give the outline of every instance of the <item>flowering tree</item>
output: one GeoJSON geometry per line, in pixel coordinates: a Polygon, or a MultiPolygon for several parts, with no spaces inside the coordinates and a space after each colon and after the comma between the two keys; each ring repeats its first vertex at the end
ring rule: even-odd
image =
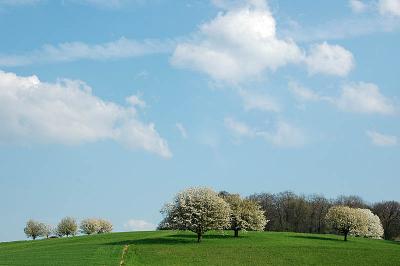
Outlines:
{"type": "Polygon", "coordinates": [[[339,232],[344,234],[344,240],[347,241],[347,235],[350,234],[360,236],[375,238],[381,238],[384,232],[382,225],[378,216],[373,214],[369,209],[352,208],[345,206],[335,206],[330,208],[326,216],[327,223],[333,228],[339,232]]]}
{"type": "Polygon", "coordinates": [[[31,219],[26,223],[26,225],[24,229],[24,233],[25,233],[27,237],[31,237],[34,241],[37,237],[43,236],[44,232],[44,224],[31,219]]]}
{"type": "Polygon", "coordinates": [[[381,239],[384,233],[384,229],[383,228],[380,220],[378,216],[372,213],[371,210],[367,209],[356,209],[360,214],[365,224],[366,225],[361,228],[365,230],[364,231],[358,232],[353,232],[357,235],[366,237],[370,238],[381,239]]]}
{"type": "Polygon", "coordinates": [[[199,187],[201,188],[189,188],[177,194],[172,203],[166,205],[161,212],[166,216],[159,227],[164,228],[183,230],[189,230],[197,234],[197,239],[199,243],[204,233],[209,230],[224,229],[229,225],[230,211],[229,205],[211,189],[199,187]]]}
{"type": "Polygon", "coordinates": [[[347,241],[347,237],[350,232],[362,232],[366,229],[363,228],[364,224],[363,220],[359,212],[355,211],[355,209],[345,206],[335,206],[330,208],[326,216],[326,220],[328,225],[329,225],[340,233],[344,234],[344,240],[347,241]]]}
{"type": "Polygon", "coordinates": [[[234,236],[238,238],[239,230],[247,230],[262,231],[264,228],[267,222],[264,215],[264,211],[262,211],[260,206],[256,202],[247,199],[243,199],[237,194],[219,194],[229,205],[231,210],[230,215],[230,224],[228,228],[234,231],[234,236]]]}
{"type": "Polygon", "coordinates": [[[80,226],[80,231],[85,234],[89,235],[95,233],[97,233],[99,229],[99,222],[97,219],[89,218],[90,219],[85,219],[81,221],[80,226]]]}
{"type": "Polygon", "coordinates": [[[112,223],[106,220],[102,219],[98,219],[97,222],[98,220],[98,228],[97,233],[108,233],[112,231],[113,229],[113,227],[112,223]]]}
{"type": "Polygon", "coordinates": [[[49,236],[53,234],[54,233],[54,229],[51,225],[47,224],[42,224],[43,228],[42,231],[43,229],[42,233],[44,237],[49,238],[49,236]]]}
{"type": "Polygon", "coordinates": [[[58,225],[56,230],[58,235],[62,236],[66,235],[67,237],[70,235],[75,235],[77,231],[78,227],[78,226],[75,219],[71,217],[66,217],[62,219],[58,225]]]}

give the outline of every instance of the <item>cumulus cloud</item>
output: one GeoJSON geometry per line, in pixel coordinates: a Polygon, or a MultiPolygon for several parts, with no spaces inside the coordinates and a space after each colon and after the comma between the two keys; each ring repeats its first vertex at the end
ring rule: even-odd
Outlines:
{"type": "Polygon", "coordinates": [[[272,129],[268,130],[259,130],[250,126],[243,122],[238,121],[232,118],[225,118],[224,122],[226,127],[237,137],[242,137],[253,138],[257,137],[262,138],[267,142],[273,145],[283,147],[297,147],[302,146],[306,143],[306,139],[305,134],[303,130],[282,120],[277,121],[272,129]]]}
{"type": "Polygon", "coordinates": [[[243,101],[244,109],[247,111],[252,110],[256,110],[268,112],[280,112],[281,108],[277,101],[271,97],[270,97],[265,94],[247,90],[240,89],[238,92],[243,101]]]}
{"type": "Polygon", "coordinates": [[[396,136],[388,135],[384,134],[374,131],[367,131],[366,134],[370,139],[371,143],[376,146],[386,147],[391,146],[395,146],[398,144],[398,140],[396,136]]]}
{"type": "Polygon", "coordinates": [[[345,76],[355,67],[354,58],[351,52],[342,47],[338,45],[331,45],[325,42],[324,43],[313,46],[310,51],[306,59],[306,63],[310,74],[315,74],[319,73],[324,74],[341,76],[345,76]]]}
{"type": "Polygon", "coordinates": [[[0,55],[0,66],[8,66],[6,67],[21,66],[36,63],[67,62],[85,59],[92,60],[104,60],[137,57],[152,54],[165,53],[171,50],[172,42],[167,41],[163,42],[156,40],[152,40],[138,41],[125,38],[120,38],[118,40],[101,44],[88,44],[81,42],[68,42],[59,44],[54,46],[48,44],[37,50],[29,52],[25,54],[7,55],[0,55]]]}
{"type": "Polygon", "coordinates": [[[37,76],[20,77],[15,74],[0,71],[0,143],[52,143],[75,144],[105,140],[114,140],[132,149],[140,149],[157,154],[164,157],[171,157],[172,155],[165,140],[158,134],[153,123],[145,123],[139,120],[135,104],[126,107],[110,102],[105,101],[92,94],[91,88],[81,81],[61,80],[55,83],[41,82],[37,76]]]}
{"type": "Polygon", "coordinates": [[[382,95],[377,85],[370,83],[359,82],[357,83],[347,84],[343,86],[341,95],[337,101],[337,106],[342,110],[360,113],[374,113],[386,115],[395,113],[395,108],[391,100],[382,95]]]}
{"type": "Polygon", "coordinates": [[[188,137],[186,128],[182,125],[184,124],[178,123],[176,123],[176,126],[182,137],[182,138],[186,139],[188,137]]]}
{"type": "Polygon", "coordinates": [[[131,219],[124,224],[124,228],[127,230],[134,231],[151,231],[155,230],[157,226],[155,224],[148,222],[144,220],[138,219],[131,219]]]}
{"type": "MultiPolygon", "coordinates": [[[[266,1],[246,1],[247,5],[241,5],[237,8],[229,9],[227,11],[219,13],[217,17],[206,23],[200,25],[199,30],[191,40],[179,43],[178,44],[172,56],[171,61],[172,65],[182,68],[186,68],[205,73],[215,80],[223,81],[232,84],[239,83],[248,79],[259,77],[264,71],[269,70],[273,71],[289,63],[297,63],[302,60],[303,56],[302,52],[294,42],[288,39],[287,40],[279,39],[276,34],[276,25],[275,20],[266,5],[261,5],[266,1]]],[[[226,6],[228,1],[213,1],[220,6],[226,6]]]]}
{"type": "Polygon", "coordinates": [[[378,6],[380,14],[384,15],[395,16],[400,16],[400,0],[379,0],[378,2],[378,6]]]}

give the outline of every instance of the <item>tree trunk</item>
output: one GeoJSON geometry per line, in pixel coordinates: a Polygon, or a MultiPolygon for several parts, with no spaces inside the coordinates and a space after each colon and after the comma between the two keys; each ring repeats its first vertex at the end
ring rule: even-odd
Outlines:
{"type": "Polygon", "coordinates": [[[239,231],[239,229],[235,229],[234,232],[234,237],[238,237],[239,231]]]}
{"type": "Polygon", "coordinates": [[[202,235],[199,231],[197,234],[197,242],[199,243],[201,241],[202,235]]]}
{"type": "Polygon", "coordinates": [[[344,241],[347,241],[347,238],[348,232],[345,232],[344,235],[344,241]]]}
{"type": "Polygon", "coordinates": [[[32,236],[33,240],[37,239],[36,238],[36,236],[32,236]]]}

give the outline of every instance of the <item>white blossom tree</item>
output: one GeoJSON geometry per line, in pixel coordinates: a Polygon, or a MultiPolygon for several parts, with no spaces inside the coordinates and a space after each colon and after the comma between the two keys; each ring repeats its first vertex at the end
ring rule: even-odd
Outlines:
{"type": "Polygon", "coordinates": [[[362,236],[370,238],[381,239],[384,233],[384,230],[381,222],[378,216],[372,213],[371,210],[367,209],[356,209],[357,212],[359,212],[365,224],[366,225],[360,228],[364,230],[365,231],[355,231],[354,234],[360,236],[362,236]]]}
{"type": "Polygon", "coordinates": [[[352,208],[345,206],[335,206],[330,208],[326,216],[326,221],[331,227],[339,232],[344,234],[344,240],[346,241],[349,234],[357,236],[361,236],[373,238],[381,238],[384,232],[381,222],[378,216],[373,214],[369,209],[352,208]]]}
{"type": "Polygon", "coordinates": [[[340,233],[344,234],[344,240],[347,241],[347,236],[352,232],[363,232],[366,230],[362,227],[366,225],[365,224],[359,212],[352,208],[345,206],[334,206],[329,209],[326,216],[326,220],[327,224],[340,233]]]}
{"type": "Polygon", "coordinates": [[[112,231],[113,229],[113,227],[112,223],[106,220],[102,219],[98,219],[97,222],[98,220],[98,228],[97,233],[108,233],[112,231]]]}
{"type": "Polygon", "coordinates": [[[172,203],[166,205],[161,212],[166,216],[160,225],[160,228],[165,228],[181,230],[189,230],[197,234],[197,241],[200,242],[204,233],[209,230],[225,229],[229,224],[230,218],[230,209],[228,204],[214,191],[208,188],[199,187],[197,188],[189,188],[177,194],[172,203]]]}
{"type": "Polygon", "coordinates": [[[75,235],[77,232],[78,226],[75,219],[71,217],[64,217],[59,223],[57,227],[57,234],[60,236],[64,236],[65,234],[68,238],[69,235],[75,235]]]}
{"type": "Polygon", "coordinates": [[[25,233],[27,237],[31,237],[34,241],[37,237],[39,237],[44,235],[44,224],[34,220],[30,219],[26,224],[25,228],[24,229],[24,233],[25,233]]]}
{"type": "Polygon", "coordinates": [[[54,229],[52,225],[48,224],[42,224],[43,228],[43,232],[42,232],[44,237],[49,238],[49,236],[53,234],[54,233],[54,229]]]}
{"type": "Polygon", "coordinates": [[[222,194],[221,197],[229,204],[231,212],[230,213],[230,224],[228,228],[234,231],[234,236],[237,238],[240,230],[245,230],[262,231],[264,228],[267,222],[264,215],[264,211],[262,211],[260,206],[254,201],[247,199],[243,199],[237,194],[228,194],[226,195],[222,194]]]}
{"type": "Polygon", "coordinates": [[[90,218],[89,218],[81,221],[80,226],[80,232],[88,235],[93,234],[98,232],[100,228],[100,225],[98,219],[90,218]]]}

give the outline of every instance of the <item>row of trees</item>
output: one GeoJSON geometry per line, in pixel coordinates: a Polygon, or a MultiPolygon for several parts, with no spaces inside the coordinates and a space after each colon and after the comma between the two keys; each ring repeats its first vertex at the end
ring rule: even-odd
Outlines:
{"type": "Polygon", "coordinates": [[[357,196],[341,196],[335,199],[329,199],[321,195],[315,195],[305,196],[286,191],[277,194],[263,193],[250,195],[248,199],[256,201],[261,207],[269,221],[266,225],[265,230],[272,231],[288,231],[310,233],[328,233],[333,232],[325,218],[330,208],[334,206],[346,206],[352,208],[368,209],[378,216],[382,223],[384,231],[384,238],[390,240],[400,237],[400,203],[395,201],[387,201],[370,204],[366,202],[361,198],[357,196]]]}
{"type": "MultiPolygon", "coordinates": [[[[27,237],[34,239],[34,240],[39,237],[44,237],[48,238],[52,236],[56,237],[71,236],[75,236],[78,232],[78,224],[74,218],[70,217],[65,217],[60,221],[56,227],[30,219],[26,224],[24,231],[27,237]]],[[[89,218],[81,221],[79,228],[81,233],[85,234],[104,233],[111,232],[113,228],[112,224],[109,221],[102,219],[89,218]]]]}
{"type": "MultiPolygon", "coordinates": [[[[256,194],[246,198],[242,198],[237,194],[231,194],[225,191],[217,193],[208,188],[190,188],[177,194],[171,203],[166,204],[162,211],[164,218],[160,224],[158,229],[190,230],[197,234],[198,243],[206,231],[229,229],[234,231],[234,237],[238,236],[240,230],[255,230],[259,231],[266,230],[308,232],[335,232],[343,234],[346,241],[348,235],[352,235],[373,238],[382,238],[384,230],[379,216],[372,212],[361,198],[354,196],[346,197],[342,196],[335,200],[328,200],[321,196],[314,196],[308,197],[298,196],[290,192],[286,192],[275,195],[271,194],[256,194]]],[[[386,203],[378,203],[386,207],[386,203]]],[[[389,211],[390,215],[394,213],[389,211]]]]}
{"type": "Polygon", "coordinates": [[[208,188],[191,188],[178,193],[175,197],[172,203],[168,203],[161,211],[165,216],[159,226],[159,229],[189,230],[197,234],[197,239],[199,243],[204,233],[209,230],[215,230],[232,229],[236,238],[240,230],[263,230],[267,222],[264,213],[256,202],[248,199],[242,199],[238,194],[230,194],[220,195],[208,188]]]}

